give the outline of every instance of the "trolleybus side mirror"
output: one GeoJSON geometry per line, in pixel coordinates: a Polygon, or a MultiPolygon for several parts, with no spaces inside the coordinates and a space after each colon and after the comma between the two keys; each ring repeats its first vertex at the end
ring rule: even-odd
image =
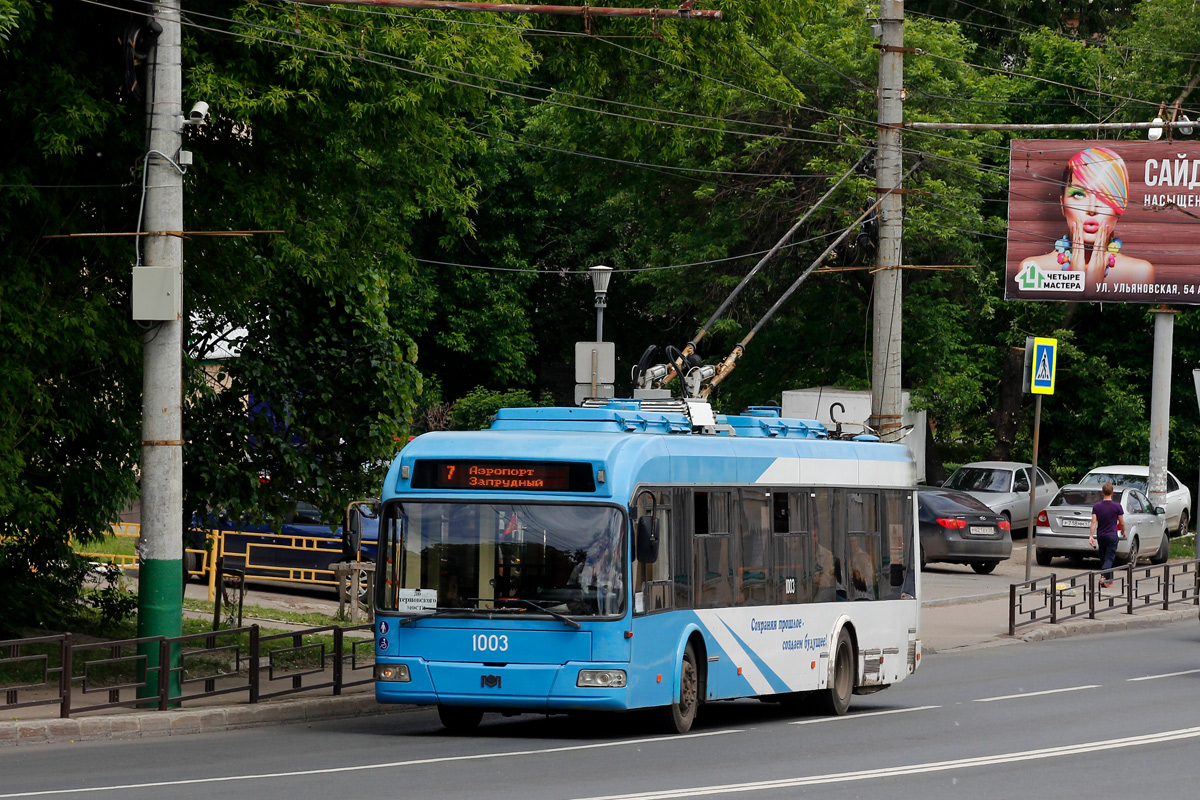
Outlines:
{"type": "Polygon", "coordinates": [[[363,518],[378,519],[380,512],[380,505],[378,500],[357,500],[352,502],[347,506],[343,528],[343,555],[351,560],[360,560],[363,535],[363,518]]]}
{"type": "Polygon", "coordinates": [[[636,529],[636,559],[640,562],[646,564],[654,563],[658,560],[659,546],[659,520],[653,516],[647,515],[638,518],[636,529]]]}
{"type": "Polygon", "coordinates": [[[353,560],[357,560],[361,546],[362,530],[362,515],[357,505],[352,504],[347,510],[343,540],[343,545],[344,554],[353,560]]]}

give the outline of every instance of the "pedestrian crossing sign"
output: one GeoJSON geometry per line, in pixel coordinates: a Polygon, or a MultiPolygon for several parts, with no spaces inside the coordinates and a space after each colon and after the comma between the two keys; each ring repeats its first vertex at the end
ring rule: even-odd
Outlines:
{"type": "Polygon", "coordinates": [[[1035,394],[1053,395],[1055,384],[1057,343],[1056,339],[1033,337],[1033,354],[1031,374],[1030,392],[1035,394]]]}

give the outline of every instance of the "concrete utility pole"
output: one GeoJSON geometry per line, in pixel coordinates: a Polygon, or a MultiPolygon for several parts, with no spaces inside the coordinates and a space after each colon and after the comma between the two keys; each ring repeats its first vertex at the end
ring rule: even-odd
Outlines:
{"type": "Polygon", "coordinates": [[[1166,307],[1160,307],[1154,311],[1154,341],[1153,345],[1149,459],[1148,470],[1148,496],[1153,506],[1166,506],[1170,408],[1170,397],[1173,342],[1174,310],[1166,307]]]}
{"type": "MultiPolygon", "coordinates": [[[[181,314],[177,311],[148,329],[144,338],[143,412],[141,459],[141,506],[138,627],[138,637],[182,635],[182,533],[181,314]]],[[[144,266],[154,268],[167,268],[175,272],[166,274],[178,295],[182,272],[183,178],[175,163],[182,144],[181,35],[179,0],[159,0],[152,13],[162,27],[151,68],[153,79],[147,101],[150,133],[149,150],[145,165],[144,266]]],[[[156,644],[143,649],[148,669],[159,665],[159,651],[156,644]]],[[[149,673],[145,695],[157,692],[159,673],[149,673]]]]}
{"type": "MultiPolygon", "coordinates": [[[[902,198],[899,190],[885,196],[879,208],[877,266],[873,290],[872,413],[869,424],[887,441],[895,441],[901,425],[902,282],[900,269],[902,253],[902,198]]],[[[878,91],[877,192],[884,193],[900,186],[902,173],[903,77],[903,0],[883,0],[879,25],[880,44],[878,91]]]]}

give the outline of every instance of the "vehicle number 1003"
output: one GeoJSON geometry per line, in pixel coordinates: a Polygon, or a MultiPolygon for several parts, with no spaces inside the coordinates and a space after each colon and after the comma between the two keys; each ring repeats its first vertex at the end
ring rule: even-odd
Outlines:
{"type": "Polygon", "coordinates": [[[500,652],[507,651],[509,644],[507,635],[483,634],[472,635],[472,641],[473,651],[478,652],[500,652]]]}

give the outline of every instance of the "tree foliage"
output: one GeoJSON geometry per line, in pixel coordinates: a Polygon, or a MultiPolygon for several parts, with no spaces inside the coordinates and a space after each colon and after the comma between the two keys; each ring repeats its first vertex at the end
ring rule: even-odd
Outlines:
{"type": "Polygon", "coordinates": [[[6,609],[0,628],[8,629],[28,619],[51,625],[69,611],[84,571],[70,553],[68,538],[86,539],[106,529],[134,494],[138,435],[137,389],[140,372],[138,330],[128,322],[128,258],[122,256],[128,240],[47,238],[80,233],[129,230],[136,215],[132,177],[141,117],[116,103],[115,94],[96,71],[76,67],[112,56],[111,46],[92,35],[101,13],[92,7],[61,8],[64,4],[15,2],[2,9],[0,24],[6,32],[0,54],[0,91],[6,99],[0,131],[0,313],[0,605],[6,609]]]}
{"type": "MultiPolygon", "coordinates": [[[[878,81],[872,11],[848,0],[728,0],[722,22],[546,18],[197,0],[188,4],[184,34],[185,102],[208,101],[211,120],[187,129],[186,230],[276,232],[243,237],[194,236],[185,241],[185,518],[218,510],[266,517],[303,498],[335,515],[349,500],[372,492],[419,409],[440,408],[453,425],[477,428],[499,404],[571,399],[573,342],[593,338],[595,309],[585,270],[596,263],[616,267],[604,320],[623,375],[649,344],[683,346],[786,230],[808,211],[808,221],[702,335],[699,352],[711,363],[743,341],[840,232],[849,236],[751,338],[737,369],[713,396],[722,411],[778,401],[783,390],[817,385],[870,386],[873,223],[851,224],[877,198],[872,168],[878,81]],[[815,201],[850,171],[846,182],[819,208],[815,201]]],[[[0,602],[44,623],[70,606],[77,578],[65,542],[100,532],[137,493],[142,327],[130,319],[129,270],[138,253],[133,238],[46,238],[77,233],[130,233],[140,218],[147,115],[123,82],[120,33],[143,17],[94,4],[1,0],[0,253],[0,602]]],[[[1059,392],[1044,408],[1041,459],[1064,480],[1101,461],[1146,459],[1152,319],[1137,306],[1006,303],[1002,298],[1008,133],[908,130],[905,134],[905,282],[903,382],[934,423],[937,449],[948,462],[1030,453],[1030,403],[1003,420],[1011,395],[1002,378],[1027,334],[1056,335],[1062,343],[1059,392]]],[[[908,4],[905,119],[915,122],[1081,122],[1144,119],[1178,98],[1194,119],[1198,68],[1190,0],[1106,0],[1069,7],[1032,0],[908,4]]],[[[1174,394],[1190,398],[1189,365],[1200,358],[1200,324],[1189,309],[1176,317],[1174,394]]],[[[1182,413],[1173,420],[1171,458],[1179,474],[1200,438],[1200,425],[1182,413]]]]}

